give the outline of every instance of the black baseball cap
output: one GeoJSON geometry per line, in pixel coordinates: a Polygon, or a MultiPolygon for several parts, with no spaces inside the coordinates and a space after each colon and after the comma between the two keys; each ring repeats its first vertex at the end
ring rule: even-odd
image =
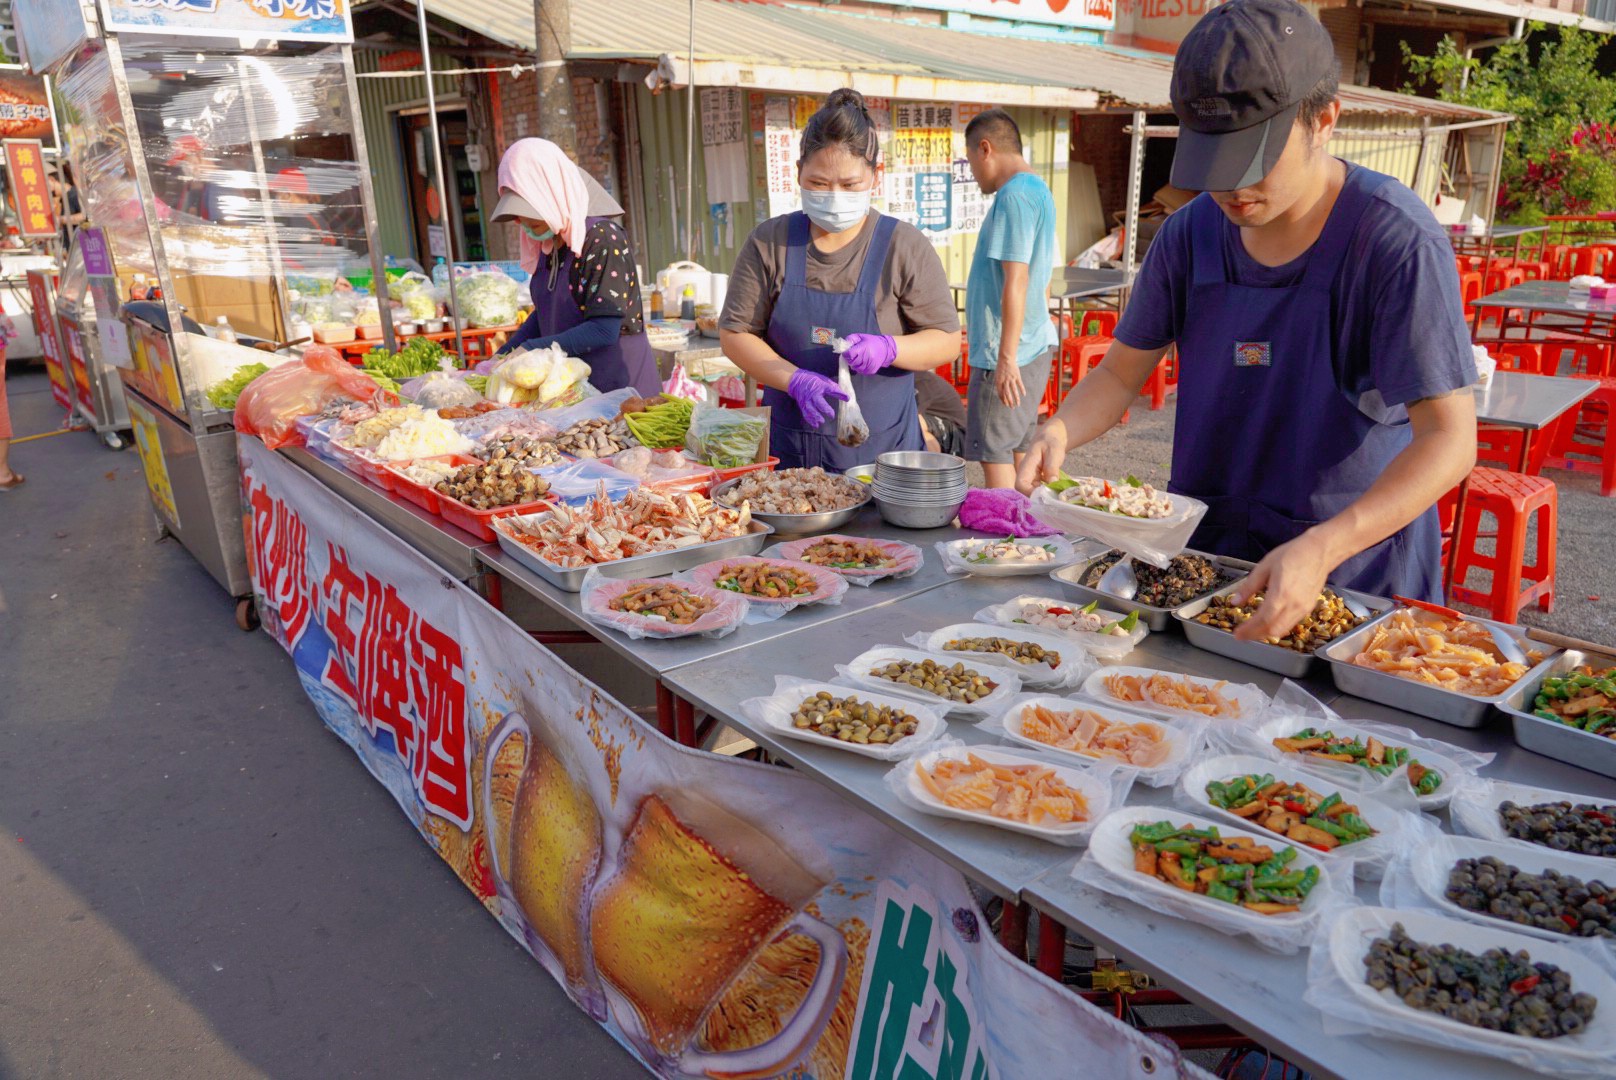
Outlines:
{"type": "Polygon", "coordinates": [[[1170,100],[1181,124],[1170,179],[1174,186],[1193,191],[1231,191],[1258,183],[1273,168],[1285,147],[1300,103],[1321,80],[1339,76],[1334,46],[1326,29],[1295,0],[1232,0],[1208,11],[1181,42],[1174,62],[1170,100]]]}

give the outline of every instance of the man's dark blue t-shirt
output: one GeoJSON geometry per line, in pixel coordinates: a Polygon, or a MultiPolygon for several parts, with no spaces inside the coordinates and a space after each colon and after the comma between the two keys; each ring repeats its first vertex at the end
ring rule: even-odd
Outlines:
{"type": "MultiPolygon", "coordinates": [[[[1452,246],[1427,207],[1408,187],[1394,180],[1377,189],[1350,242],[1347,258],[1330,291],[1341,386],[1368,417],[1387,423],[1406,423],[1405,405],[1472,385],[1477,377],[1468,327],[1465,322],[1452,246]]],[[[1115,336],[1125,344],[1144,351],[1162,348],[1181,337],[1193,278],[1189,213],[1186,209],[1171,215],[1150,245],[1115,336]]],[[[1311,251],[1280,267],[1264,267],[1247,253],[1236,226],[1222,218],[1224,267],[1230,281],[1248,287],[1284,287],[1299,284],[1311,251]]],[[[1196,363],[1198,358],[1182,357],[1181,363],[1196,363]]]]}

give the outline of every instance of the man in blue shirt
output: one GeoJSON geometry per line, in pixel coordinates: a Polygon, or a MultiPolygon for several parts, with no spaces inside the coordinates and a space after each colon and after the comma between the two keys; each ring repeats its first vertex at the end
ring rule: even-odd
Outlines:
{"type": "Polygon", "coordinates": [[[1017,480],[1024,490],[1056,475],[1066,453],[1107,431],[1133,402],[1170,343],[1178,346],[1181,365],[1170,488],[1209,505],[1190,546],[1259,561],[1238,598],[1264,592],[1263,606],[1236,634],[1246,640],[1284,635],[1313,608],[1325,580],[1377,594],[1440,599],[1442,572],[1435,503],[1466,476],[1475,459],[1474,365],[1450,245],[1423,202],[1399,182],[1332,157],[1325,150],[1340,112],[1335,54],[1327,31],[1294,0],[1232,0],[1208,12],[1183,41],[1175,59],[1171,97],[1180,125],[1171,180],[1180,188],[1207,192],[1170,217],[1149,248],[1130,302],[1102,365],[1077,385],[1026,455],[1017,480]]]}
{"type": "Polygon", "coordinates": [[[1039,405],[1059,339],[1047,310],[1047,291],[1055,256],[1055,204],[1049,188],[1032,170],[1022,153],[1021,133],[1010,114],[996,108],[976,115],[966,127],[967,157],[974,177],[985,194],[996,196],[979,233],[967,285],[966,307],[970,373],[966,438],[966,457],[982,464],[988,487],[1012,487],[1017,465],[1033,439],[1039,405]]]}

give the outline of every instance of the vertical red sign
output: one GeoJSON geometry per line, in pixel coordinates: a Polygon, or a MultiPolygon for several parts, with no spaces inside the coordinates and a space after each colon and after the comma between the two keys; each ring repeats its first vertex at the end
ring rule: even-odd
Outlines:
{"type": "Polygon", "coordinates": [[[48,183],[41,142],[37,140],[6,140],[4,146],[10,185],[19,221],[19,232],[26,237],[49,237],[55,235],[57,228],[48,183]]]}

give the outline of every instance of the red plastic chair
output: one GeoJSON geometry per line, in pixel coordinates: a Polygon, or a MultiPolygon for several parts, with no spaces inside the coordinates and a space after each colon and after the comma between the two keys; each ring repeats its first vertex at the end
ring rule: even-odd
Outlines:
{"type": "Polygon", "coordinates": [[[1467,321],[1474,318],[1473,302],[1484,294],[1484,279],[1482,274],[1478,272],[1465,272],[1460,274],[1460,285],[1461,299],[1467,321]]]}
{"type": "Polygon", "coordinates": [[[1593,275],[1604,276],[1616,269],[1616,248],[1599,245],[1590,245],[1574,249],[1573,270],[1568,278],[1583,275],[1593,275]]]}
{"type": "MultiPolygon", "coordinates": [[[[1544,613],[1553,609],[1557,547],[1557,488],[1548,479],[1479,466],[1470,475],[1464,519],[1457,529],[1458,557],[1448,594],[1452,600],[1486,608],[1496,621],[1515,623],[1523,606],[1535,602],[1544,613]],[[1471,570],[1489,571],[1491,579],[1486,588],[1471,588],[1466,584],[1471,570]],[[1526,566],[1528,525],[1535,517],[1537,529],[1533,564],[1526,566]],[[1483,514],[1494,517],[1496,532],[1481,532],[1483,514]],[[1481,540],[1495,540],[1491,554],[1478,550],[1481,540]]],[[[1439,513],[1445,522],[1452,522],[1457,500],[1456,490],[1441,499],[1439,513]]]]}
{"type": "Polygon", "coordinates": [[[1611,415],[1616,408],[1616,375],[1578,376],[1596,380],[1600,387],[1583,400],[1573,419],[1569,417],[1557,427],[1552,448],[1546,458],[1547,467],[1597,474],[1600,478],[1600,494],[1606,497],[1616,495],[1616,441],[1612,437],[1611,415]]]}
{"type": "Polygon", "coordinates": [[[1612,370],[1611,347],[1601,343],[1571,340],[1551,334],[1542,344],[1543,361],[1540,369],[1541,373],[1552,375],[1562,374],[1594,377],[1616,374],[1616,370],[1612,370]]]}
{"type": "Polygon", "coordinates": [[[1489,351],[1496,361],[1500,370],[1522,372],[1532,374],[1542,374],[1543,358],[1542,345],[1533,342],[1490,344],[1489,351]]]}

